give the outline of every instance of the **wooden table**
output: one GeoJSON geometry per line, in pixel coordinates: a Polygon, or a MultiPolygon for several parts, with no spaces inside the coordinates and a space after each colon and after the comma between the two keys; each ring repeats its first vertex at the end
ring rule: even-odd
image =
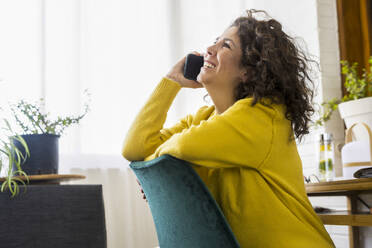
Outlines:
{"type": "MultiPolygon", "coordinates": [[[[70,174],[42,174],[38,175],[28,175],[29,183],[34,185],[37,184],[43,184],[41,185],[50,184],[59,184],[62,182],[69,182],[75,180],[85,179],[86,178],[84,175],[70,174]]],[[[27,184],[27,180],[25,176],[16,176],[13,178],[17,178],[23,180],[27,184]]],[[[0,177],[0,184],[6,180],[6,178],[4,177],[0,177]]],[[[21,185],[21,182],[17,184],[21,185]]]]}
{"type": "Polygon", "coordinates": [[[329,182],[311,183],[305,185],[308,196],[347,196],[347,211],[321,214],[318,215],[325,225],[345,225],[349,226],[349,236],[350,248],[355,248],[359,247],[359,233],[358,226],[372,226],[372,214],[369,212],[357,212],[357,198],[360,193],[372,193],[372,178],[362,178],[364,179],[342,180],[329,182]]]}

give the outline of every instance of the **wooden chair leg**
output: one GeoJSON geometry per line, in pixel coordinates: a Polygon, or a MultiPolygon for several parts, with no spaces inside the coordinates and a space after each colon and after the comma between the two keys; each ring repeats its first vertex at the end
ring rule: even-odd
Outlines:
{"type": "MultiPolygon", "coordinates": [[[[352,248],[359,248],[359,228],[356,226],[350,226],[348,227],[349,231],[349,247],[352,248]]],[[[355,214],[357,211],[357,196],[356,194],[352,194],[347,196],[347,206],[348,212],[349,210],[351,214],[355,214]]]]}

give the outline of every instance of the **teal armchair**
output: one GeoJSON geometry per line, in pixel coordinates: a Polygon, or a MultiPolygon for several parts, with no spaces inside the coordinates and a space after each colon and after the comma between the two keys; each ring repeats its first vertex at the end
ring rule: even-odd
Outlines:
{"type": "Polygon", "coordinates": [[[130,163],[130,166],[136,175],[147,198],[155,224],[160,248],[220,248],[235,248],[240,247],[234,235],[221,210],[199,176],[193,169],[188,162],[179,159],[169,155],[164,155],[149,161],[135,161],[130,163]]]}

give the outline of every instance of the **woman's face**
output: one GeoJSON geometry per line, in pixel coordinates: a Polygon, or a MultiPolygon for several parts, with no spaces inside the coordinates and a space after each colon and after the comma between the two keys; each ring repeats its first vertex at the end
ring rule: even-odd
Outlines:
{"type": "Polygon", "coordinates": [[[234,88],[244,79],[245,69],[240,66],[241,57],[242,55],[240,41],[239,37],[237,33],[238,27],[230,27],[219,37],[216,39],[215,43],[207,48],[207,51],[204,55],[204,64],[198,76],[197,80],[205,85],[211,84],[212,85],[221,88],[234,88]]]}

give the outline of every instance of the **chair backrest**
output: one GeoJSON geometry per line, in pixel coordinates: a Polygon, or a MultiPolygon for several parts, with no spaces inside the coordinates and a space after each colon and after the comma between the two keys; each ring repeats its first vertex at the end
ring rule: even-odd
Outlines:
{"type": "Polygon", "coordinates": [[[218,205],[200,178],[187,161],[181,160],[169,155],[163,155],[155,159],[148,161],[135,161],[130,164],[139,181],[148,201],[152,214],[156,228],[160,248],[174,247],[181,248],[195,248],[214,247],[233,248],[240,247],[231,229],[218,205]]]}

